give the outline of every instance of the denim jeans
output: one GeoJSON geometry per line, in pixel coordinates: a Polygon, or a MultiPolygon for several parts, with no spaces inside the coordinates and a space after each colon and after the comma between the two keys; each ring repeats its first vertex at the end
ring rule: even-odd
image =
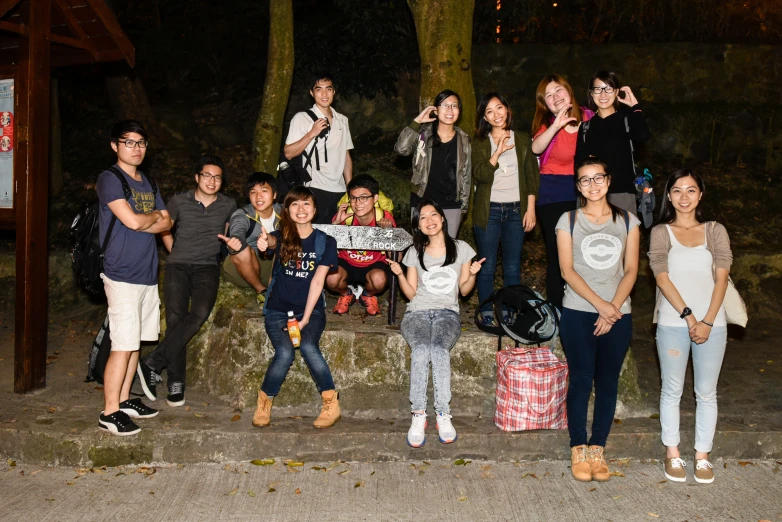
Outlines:
{"type": "MultiPolygon", "coordinates": [[[[485,229],[474,225],[478,259],[487,258],[476,278],[478,294],[480,302],[488,299],[494,289],[494,276],[496,268],[499,247],[502,243],[503,283],[505,287],[520,284],[521,256],[525,233],[522,222],[519,202],[509,203],[499,203],[491,202],[487,225],[485,229]]],[[[483,313],[491,313],[492,305],[487,305],[482,308],[483,313]]]]}
{"type": "Polygon", "coordinates": [[[632,314],[624,314],[621,319],[614,324],[609,332],[600,336],[593,335],[598,314],[563,308],[560,326],[561,338],[569,370],[569,384],[566,403],[571,447],[584,444],[605,446],[613,422],[616,406],[619,374],[632,337],[632,314]],[[588,405],[593,385],[595,392],[594,412],[591,438],[587,441],[586,425],[588,405]]]}
{"type": "Polygon", "coordinates": [[[219,285],[220,269],[219,265],[169,264],[166,268],[163,285],[166,320],[166,335],[153,352],[146,357],[144,362],[157,373],[167,370],[169,384],[173,382],[185,382],[186,370],[186,345],[198,332],[209,316],[215,304],[219,285]]]}
{"type": "MultiPolygon", "coordinates": [[[[288,332],[283,330],[287,325],[287,313],[274,310],[267,309],[265,316],[265,326],[267,334],[275,351],[274,356],[267,369],[261,388],[269,397],[275,397],[279,392],[281,386],[294,360],[295,350],[291,342],[288,332]]],[[[326,318],[324,309],[316,305],[310,318],[310,322],[302,329],[300,348],[301,354],[320,393],[335,389],[330,369],[319,348],[319,341],[325,328],[326,318]]],[[[296,317],[301,322],[302,314],[296,317]]]]}
{"type": "Polygon", "coordinates": [[[658,325],[656,334],[657,346],[661,369],[662,383],[660,399],[660,418],[662,434],[662,441],[665,446],[678,446],[680,441],[679,422],[679,408],[690,352],[692,350],[694,381],[694,389],[696,397],[696,428],[695,451],[709,453],[712,448],[718,413],[717,398],[717,384],[726,347],[727,337],[727,326],[713,328],[707,341],[700,345],[691,341],[688,328],[684,327],[658,325]]]}
{"type": "Polygon", "coordinates": [[[434,393],[434,406],[437,413],[450,413],[451,392],[450,387],[450,351],[461,335],[461,325],[459,314],[451,310],[441,309],[406,312],[401,323],[401,333],[411,349],[410,390],[411,412],[426,411],[429,366],[431,362],[434,393]]]}

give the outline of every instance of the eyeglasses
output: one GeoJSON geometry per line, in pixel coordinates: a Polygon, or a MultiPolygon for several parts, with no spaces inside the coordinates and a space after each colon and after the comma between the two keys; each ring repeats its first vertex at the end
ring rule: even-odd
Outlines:
{"type": "Polygon", "coordinates": [[[123,144],[128,148],[132,149],[137,146],[140,148],[146,148],[148,144],[148,141],[144,140],[141,141],[129,140],[121,141],[119,142],[123,144]]]}
{"type": "Polygon", "coordinates": [[[455,104],[443,104],[439,105],[439,107],[445,110],[450,109],[457,110],[461,109],[458,103],[453,103],[455,104]]]}
{"type": "Polygon", "coordinates": [[[599,174],[591,178],[585,177],[578,179],[578,184],[583,187],[588,187],[593,180],[596,185],[602,185],[605,181],[607,175],[599,174]]]}
{"type": "Polygon", "coordinates": [[[221,183],[223,178],[219,175],[213,175],[207,172],[203,172],[199,174],[207,181],[213,180],[218,183],[221,183]]]}
{"type": "Polygon", "coordinates": [[[589,89],[590,93],[594,95],[598,95],[602,92],[609,94],[613,93],[614,89],[613,87],[609,86],[605,86],[601,87],[593,87],[589,89]]]}
{"type": "Polygon", "coordinates": [[[364,195],[360,196],[349,196],[350,203],[354,203],[358,202],[362,204],[366,203],[369,199],[373,198],[373,196],[371,195],[364,195]]]}

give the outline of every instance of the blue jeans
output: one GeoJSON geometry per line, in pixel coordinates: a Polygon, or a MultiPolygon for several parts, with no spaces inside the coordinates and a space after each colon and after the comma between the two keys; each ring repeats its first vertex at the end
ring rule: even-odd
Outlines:
{"type": "Polygon", "coordinates": [[[461,335],[461,325],[459,314],[449,309],[435,309],[406,312],[401,323],[401,333],[411,349],[410,388],[411,412],[426,411],[429,366],[431,362],[434,393],[434,406],[437,413],[450,413],[451,390],[450,385],[450,351],[461,335]]]}
{"type": "MultiPolygon", "coordinates": [[[[275,397],[279,392],[281,386],[294,360],[295,350],[290,340],[288,332],[283,330],[287,325],[287,313],[273,310],[267,310],[265,316],[265,326],[267,334],[275,350],[274,356],[267,369],[261,389],[268,397],[275,397]]],[[[319,341],[325,328],[326,320],[325,311],[321,308],[316,306],[306,327],[301,330],[300,352],[320,393],[335,389],[330,369],[319,348],[319,341]]],[[[302,315],[296,317],[301,322],[302,315]]]]}
{"type": "MultiPolygon", "coordinates": [[[[479,299],[480,303],[489,298],[494,288],[494,279],[500,242],[502,245],[503,283],[505,287],[520,284],[521,256],[525,233],[522,222],[519,202],[509,203],[499,203],[491,202],[487,225],[485,229],[474,225],[478,259],[487,258],[476,278],[479,299]]],[[[492,309],[491,305],[482,307],[482,313],[490,313],[492,309]]]]}
{"type": "Polygon", "coordinates": [[[617,396],[619,374],[632,337],[632,314],[624,314],[621,319],[614,324],[609,332],[600,336],[593,335],[598,314],[563,308],[560,326],[561,338],[569,370],[569,384],[566,403],[571,447],[584,444],[605,446],[614,418],[617,396]],[[595,392],[594,412],[591,438],[587,441],[586,425],[588,405],[593,383],[595,392]]]}
{"type": "Polygon", "coordinates": [[[679,422],[679,408],[690,352],[692,350],[694,381],[694,389],[697,403],[696,410],[696,428],[695,451],[709,453],[712,449],[718,413],[717,398],[717,384],[726,347],[727,337],[727,326],[713,328],[707,341],[700,345],[691,341],[688,328],[671,326],[658,325],[656,337],[661,370],[662,383],[660,399],[660,418],[663,444],[667,446],[678,446],[680,441],[679,422]]]}

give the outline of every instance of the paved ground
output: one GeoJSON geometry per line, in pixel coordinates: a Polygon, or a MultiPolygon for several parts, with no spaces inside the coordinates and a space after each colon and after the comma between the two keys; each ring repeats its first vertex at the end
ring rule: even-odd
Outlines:
{"type": "Polygon", "coordinates": [[[710,485],[696,484],[691,477],[685,485],[666,481],[659,463],[622,461],[611,464],[615,475],[608,483],[578,483],[570,477],[568,463],[561,461],[521,463],[472,462],[460,466],[449,460],[411,463],[305,463],[300,467],[288,467],[279,462],[266,467],[243,463],[158,467],[153,466],[94,469],[41,468],[33,466],[0,464],[0,519],[9,521],[144,520],[148,521],[289,520],[392,520],[507,521],[587,521],[782,520],[780,462],[771,461],[731,461],[718,463],[716,482],[710,485]]]}

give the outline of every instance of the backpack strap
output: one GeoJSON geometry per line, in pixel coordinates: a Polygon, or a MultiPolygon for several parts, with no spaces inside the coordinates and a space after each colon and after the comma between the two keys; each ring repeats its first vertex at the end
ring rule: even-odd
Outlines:
{"type": "Polygon", "coordinates": [[[315,241],[316,259],[316,263],[319,264],[325,252],[328,235],[325,233],[317,229],[314,229],[314,233],[316,234],[315,241]]]}
{"type": "Polygon", "coordinates": [[[623,209],[620,210],[622,210],[622,214],[625,222],[626,229],[626,233],[629,234],[629,214],[627,210],[623,209]]]}
{"type": "Polygon", "coordinates": [[[569,216],[569,220],[570,234],[572,238],[572,236],[574,231],[576,216],[576,210],[573,210],[568,212],[569,216]]]}
{"type": "Polygon", "coordinates": [[[585,144],[586,140],[586,133],[588,132],[591,120],[591,119],[582,123],[581,125],[583,129],[582,136],[582,140],[585,144]]]}
{"type": "MultiPolygon", "coordinates": [[[[319,155],[316,146],[320,136],[316,136],[316,137],[313,141],[313,145],[309,153],[306,153],[306,148],[303,154],[306,159],[302,167],[306,170],[308,166],[312,165],[312,157],[314,154],[316,170],[320,171],[319,159],[319,155]]],[[[319,119],[317,115],[310,108],[306,112],[309,117],[315,122],[319,119]]],[[[327,150],[324,148],[325,157],[324,162],[328,163],[327,150]]]]}
{"type": "MultiPolygon", "coordinates": [[[[122,186],[125,199],[129,201],[132,196],[132,191],[123,172],[115,165],[108,168],[108,170],[114,174],[119,180],[122,186]]],[[[102,260],[111,237],[111,234],[116,223],[117,219],[116,215],[112,212],[112,216],[108,227],[107,232],[101,245],[100,254],[102,260]]],[[[154,185],[154,189],[156,192],[156,185],[154,185]]]]}

